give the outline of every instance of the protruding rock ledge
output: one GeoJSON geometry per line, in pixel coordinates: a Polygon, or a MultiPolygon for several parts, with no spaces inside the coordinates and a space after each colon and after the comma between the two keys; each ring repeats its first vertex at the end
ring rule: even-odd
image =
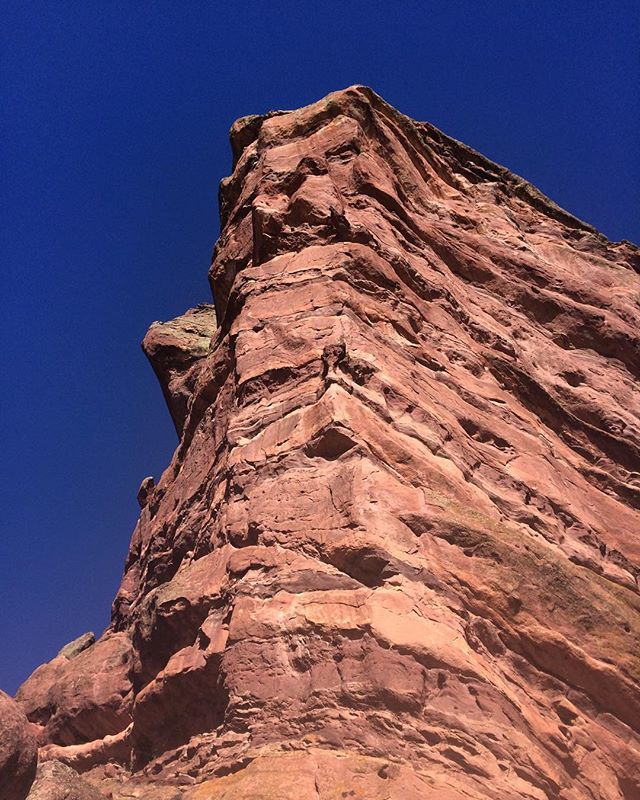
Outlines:
{"type": "Polygon", "coordinates": [[[59,651],[58,656],[62,656],[68,659],[72,659],[90,647],[95,643],[95,634],[92,632],[88,632],[78,637],[66,645],[59,651]]]}
{"type": "Polygon", "coordinates": [[[208,354],[212,338],[215,336],[217,326],[215,308],[210,304],[201,304],[169,322],[153,322],[143,340],[142,347],[153,368],[161,387],[178,435],[181,435],[197,376],[198,363],[208,354]]]}

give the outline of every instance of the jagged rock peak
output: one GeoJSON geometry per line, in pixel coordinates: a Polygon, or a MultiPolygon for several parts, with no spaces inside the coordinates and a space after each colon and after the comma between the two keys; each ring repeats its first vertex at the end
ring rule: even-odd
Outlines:
{"type": "Polygon", "coordinates": [[[144,481],[140,512],[108,630],[91,647],[39,667],[16,696],[38,737],[41,762],[62,761],[113,800],[218,800],[272,798],[424,800],[631,800],[640,794],[640,503],[639,296],[638,249],[628,242],[614,243],[558,207],[528,183],[427,124],[409,120],[365,87],[351,87],[299,110],[241,119],[232,128],[233,173],[220,188],[222,229],[209,272],[215,303],[151,327],[143,345],[162,386],[180,440],[173,459],[158,482],[144,481]]]}

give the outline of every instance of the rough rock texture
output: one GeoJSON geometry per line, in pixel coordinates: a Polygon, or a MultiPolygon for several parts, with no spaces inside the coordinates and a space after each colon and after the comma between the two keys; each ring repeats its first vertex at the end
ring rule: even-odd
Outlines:
{"type": "Polygon", "coordinates": [[[106,800],[103,794],[98,791],[96,787],[81,778],[78,773],[67,765],[57,761],[48,761],[39,765],[36,778],[29,795],[29,800],[106,800]]]}
{"type": "Polygon", "coordinates": [[[163,388],[180,440],[174,458],[156,486],[147,481],[109,631],[89,649],[38,669],[17,695],[30,719],[41,726],[42,756],[67,762],[116,799],[187,800],[382,798],[457,800],[629,800],[640,797],[640,549],[639,252],[630,243],[611,243],[522,180],[426,123],[410,121],[364,87],[352,87],[301,110],[240,119],[232,129],[233,173],[220,188],[221,231],[210,272],[215,303],[151,328],[143,344],[163,388]]]}
{"type": "Polygon", "coordinates": [[[16,698],[31,721],[40,727],[40,744],[68,745],[100,739],[108,735],[117,734],[129,725],[132,696],[131,672],[133,668],[134,652],[128,633],[108,631],[94,644],[69,658],[61,654],[46,664],[39,667],[19,689],[16,698]]]}
{"type": "Polygon", "coordinates": [[[198,376],[201,359],[208,354],[211,341],[216,331],[216,321],[214,305],[202,304],[174,320],[165,323],[157,322],[152,324],[143,342],[143,348],[153,367],[161,386],[178,435],[180,436],[186,419],[198,376]]]}
{"type": "Polygon", "coordinates": [[[36,740],[29,723],[23,711],[15,701],[0,690],[0,800],[24,800],[34,779],[37,765],[37,749],[36,740]]]}
{"type": "Polygon", "coordinates": [[[58,656],[63,656],[70,660],[88,648],[95,644],[95,634],[92,632],[87,632],[66,645],[59,651],[58,656]]]}

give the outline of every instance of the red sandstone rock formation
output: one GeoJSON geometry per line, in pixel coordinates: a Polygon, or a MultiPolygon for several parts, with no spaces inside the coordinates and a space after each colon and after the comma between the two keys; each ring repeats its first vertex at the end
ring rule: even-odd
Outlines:
{"type": "Polygon", "coordinates": [[[0,690],[0,799],[5,800],[25,800],[35,776],[37,761],[37,748],[35,738],[25,714],[12,698],[0,690]]]}
{"type": "Polygon", "coordinates": [[[363,799],[424,800],[629,800],[640,797],[640,549],[639,252],[627,242],[613,243],[551,202],[528,183],[429,125],[409,120],[364,87],[353,87],[300,110],[241,119],[232,127],[233,173],[220,187],[222,230],[209,274],[216,303],[152,326],[143,344],[162,386],[180,441],[172,462],[156,485],[146,479],[139,495],[142,507],[108,632],[86,649],[72,648],[35,672],[17,698],[40,733],[40,757],[70,764],[107,796],[153,800],[363,799]]]}

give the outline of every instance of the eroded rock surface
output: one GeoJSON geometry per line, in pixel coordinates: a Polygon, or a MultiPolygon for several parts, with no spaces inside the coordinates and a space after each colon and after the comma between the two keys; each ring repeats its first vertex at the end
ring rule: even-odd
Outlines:
{"type": "Polygon", "coordinates": [[[109,630],[90,648],[42,667],[22,686],[17,699],[41,732],[41,758],[65,761],[114,798],[225,800],[269,798],[434,798],[450,800],[629,800],[640,797],[640,549],[639,252],[629,242],[611,243],[516,176],[432,127],[403,117],[367,88],[351,87],[301,110],[240,119],[232,128],[233,175],[221,183],[222,228],[210,272],[215,303],[151,328],[144,341],[181,439],[174,458],[156,486],[147,482],[109,630]]]}
{"type": "Polygon", "coordinates": [[[0,690],[0,800],[25,800],[35,776],[37,764],[37,750],[36,739],[29,723],[23,711],[15,701],[0,690]]]}
{"type": "Polygon", "coordinates": [[[56,761],[48,761],[39,765],[34,783],[28,796],[28,800],[106,800],[108,799],[91,784],[85,780],[74,770],[66,764],[56,761]]]}

